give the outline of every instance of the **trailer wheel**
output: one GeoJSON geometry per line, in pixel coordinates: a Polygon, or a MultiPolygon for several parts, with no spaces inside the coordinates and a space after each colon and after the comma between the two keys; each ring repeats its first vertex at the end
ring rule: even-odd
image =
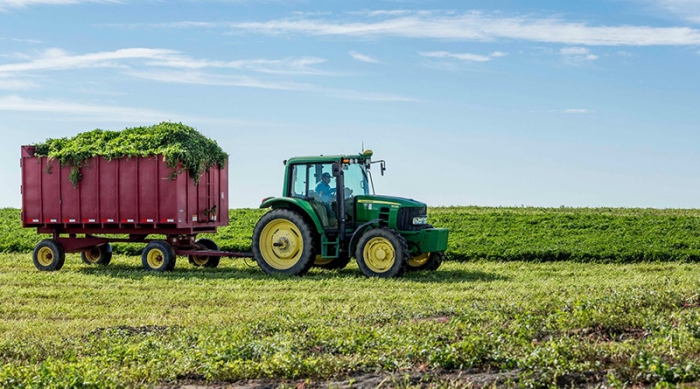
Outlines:
{"type": "MultiPolygon", "coordinates": [[[[189,263],[196,267],[200,267],[215,268],[219,265],[220,257],[216,256],[200,256],[189,255],[189,263]]],[[[213,241],[209,239],[203,238],[197,240],[196,243],[201,245],[210,250],[218,251],[219,249],[218,245],[213,241]]]]}
{"type": "Polygon", "coordinates": [[[262,270],[269,274],[303,275],[310,269],[316,258],[312,232],[309,226],[301,216],[295,212],[285,209],[275,209],[265,214],[258,222],[255,227],[252,242],[252,246],[255,259],[262,270]]]}
{"type": "Polygon", "coordinates": [[[146,270],[159,272],[170,271],[174,269],[176,260],[176,256],[173,248],[166,241],[151,241],[142,252],[142,265],[146,270]]]}
{"type": "Polygon", "coordinates": [[[402,275],[406,269],[409,255],[408,245],[405,239],[395,231],[388,228],[381,227],[368,230],[359,239],[356,252],[356,258],[359,268],[365,276],[370,277],[390,278],[402,275]]]}
{"type": "Polygon", "coordinates": [[[110,243],[108,243],[95,247],[87,251],[81,253],[81,260],[86,264],[92,265],[93,264],[97,264],[105,266],[111,262],[112,256],[112,247],[110,243]]]}
{"type": "Polygon", "coordinates": [[[41,271],[57,271],[61,269],[65,261],[65,252],[63,248],[59,243],[52,239],[48,239],[40,242],[36,245],[33,254],[33,261],[36,268],[41,271]]]}
{"type": "Polygon", "coordinates": [[[443,260],[444,255],[443,252],[431,252],[427,253],[424,253],[420,255],[409,258],[407,270],[412,271],[432,271],[437,270],[440,266],[443,260]]]}

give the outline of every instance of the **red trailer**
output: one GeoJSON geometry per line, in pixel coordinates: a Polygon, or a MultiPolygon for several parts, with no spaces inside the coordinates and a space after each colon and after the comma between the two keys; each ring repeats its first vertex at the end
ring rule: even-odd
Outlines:
{"type": "Polygon", "coordinates": [[[114,160],[107,160],[101,157],[92,157],[81,169],[82,178],[75,187],[68,178],[72,167],[61,167],[59,161],[34,155],[35,146],[23,146],[21,159],[22,177],[22,221],[24,227],[36,227],[39,234],[52,234],[53,238],[38,243],[33,252],[34,265],[41,270],[59,270],[63,265],[66,253],[81,253],[83,261],[90,264],[108,264],[112,255],[111,242],[143,242],[148,243],[142,254],[142,265],[149,270],[162,271],[174,269],[176,255],[188,255],[191,263],[197,266],[216,267],[221,257],[251,257],[252,254],[220,251],[215,243],[208,239],[195,240],[198,233],[215,233],[218,227],[228,225],[228,166],[212,167],[195,182],[186,169],[171,169],[161,156],[123,158],[114,160]],[[165,235],[165,240],[149,239],[149,235],[165,235]],[[129,236],[117,238],[113,234],[129,236]]]}

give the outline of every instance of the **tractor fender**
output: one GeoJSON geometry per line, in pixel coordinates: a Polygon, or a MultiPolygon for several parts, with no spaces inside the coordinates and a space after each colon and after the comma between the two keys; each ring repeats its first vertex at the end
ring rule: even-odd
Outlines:
{"type": "Polygon", "coordinates": [[[347,247],[351,251],[351,255],[354,254],[356,244],[362,234],[366,228],[372,225],[378,225],[381,223],[382,219],[376,219],[367,222],[357,227],[353,233],[351,238],[347,247]]]}
{"type": "Polygon", "coordinates": [[[258,208],[268,208],[277,209],[281,208],[293,210],[299,213],[300,215],[313,222],[314,226],[319,234],[324,234],[324,229],[318,217],[309,203],[309,202],[302,199],[291,197],[273,197],[271,198],[266,198],[258,208]]]}

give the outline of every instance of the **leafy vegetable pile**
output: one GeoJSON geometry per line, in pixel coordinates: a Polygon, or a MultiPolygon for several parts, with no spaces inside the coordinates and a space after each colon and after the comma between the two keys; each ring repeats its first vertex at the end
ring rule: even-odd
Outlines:
{"type": "Polygon", "coordinates": [[[35,155],[59,160],[62,166],[72,166],[70,180],[76,187],[81,179],[80,170],[92,156],[101,156],[108,160],[117,159],[124,157],[142,157],[162,155],[173,172],[173,176],[181,172],[176,170],[180,161],[197,183],[202,173],[216,165],[220,167],[224,164],[228,156],[214,141],[204,136],[193,128],[179,123],[163,122],[155,126],[130,128],[120,131],[107,131],[98,129],[80,134],[72,138],[49,139],[44,143],[35,145],[35,155]]]}

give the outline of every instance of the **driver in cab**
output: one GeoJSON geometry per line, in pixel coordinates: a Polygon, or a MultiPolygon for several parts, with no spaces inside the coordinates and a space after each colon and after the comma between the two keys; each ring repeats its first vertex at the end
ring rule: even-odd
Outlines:
{"type": "Polygon", "coordinates": [[[321,201],[325,203],[329,203],[333,200],[336,193],[336,188],[331,188],[329,184],[331,180],[331,175],[327,172],[322,174],[322,178],[320,182],[319,181],[315,188],[315,192],[320,196],[321,201]]]}

